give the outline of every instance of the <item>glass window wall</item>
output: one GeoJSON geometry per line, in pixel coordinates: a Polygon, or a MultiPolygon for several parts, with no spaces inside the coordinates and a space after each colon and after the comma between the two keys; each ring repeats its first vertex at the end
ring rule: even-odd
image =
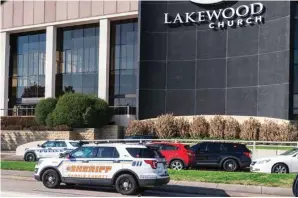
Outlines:
{"type": "Polygon", "coordinates": [[[27,103],[23,101],[26,98],[41,98],[45,96],[45,64],[46,42],[46,35],[44,30],[39,32],[30,33],[22,34],[15,34],[11,35],[10,42],[11,49],[9,77],[9,105],[11,108],[18,104],[27,103]]]}
{"type": "Polygon", "coordinates": [[[136,84],[137,76],[136,72],[137,64],[137,37],[138,25],[137,20],[127,20],[115,22],[111,24],[111,50],[110,73],[110,78],[109,102],[111,106],[128,106],[135,107],[131,110],[135,112],[136,102],[136,84]]]}
{"type": "Polygon", "coordinates": [[[90,25],[76,26],[68,28],[62,28],[58,29],[57,36],[57,63],[56,86],[56,96],[61,95],[66,92],[73,92],[91,94],[98,94],[98,84],[99,48],[99,28],[98,24],[88,24],[90,25]]]}

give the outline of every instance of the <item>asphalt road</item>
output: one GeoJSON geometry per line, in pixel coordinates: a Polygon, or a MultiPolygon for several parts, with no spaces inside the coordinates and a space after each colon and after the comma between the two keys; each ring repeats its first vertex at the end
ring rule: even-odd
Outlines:
{"type": "MultiPolygon", "coordinates": [[[[20,177],[10,178],[5,177],[5,175],[2,175],[1,180],[1,191],[0,196],[3,197],[63,197],[122,197],[124,196],[118,193],[112,188],[83,187],[83,186],[70,187],[63,185],[58,189],[49,189],[43,186],[42,182],[39,182],[20,177]]],[[[149,190],[144,192],[141,196],[152,197],[190,197],[194,196],[194,195],[163,192],[153,191],[149,190]]]]}

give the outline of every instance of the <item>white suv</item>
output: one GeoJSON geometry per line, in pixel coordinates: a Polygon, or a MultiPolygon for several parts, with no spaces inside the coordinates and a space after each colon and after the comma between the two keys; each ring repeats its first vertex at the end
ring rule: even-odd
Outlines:
{"type": "Polygon", "coordinates": [[[38,145],[38,147],[28,148],[25,149],[24,158],[25,161],[36,161],[42,158],[57,157],[59,157],[61,153],[68,153],[73,150],[81,146],[83,144],[79,141],[69,140],[51,140],[47,141],[41,145],[38,145]]]}
{"type": "Polygon", "coordinates": [[[166,166],[166,161],[164,158],[158,151],[150,149],[143,145],[121,144],[118,143],[114,144],[87,144],[73,151],[64,158],[41,159],[35,167],[35,179],[43,182],[44,186],[48,188],[56,188],[62,183],[69,185],[78,184],[82,184],[102,186],[114,186],[118,192],[124,195],[131,195],[137,193],[145,187],[163,185],[167,184],[170,180],[166,166]]]}

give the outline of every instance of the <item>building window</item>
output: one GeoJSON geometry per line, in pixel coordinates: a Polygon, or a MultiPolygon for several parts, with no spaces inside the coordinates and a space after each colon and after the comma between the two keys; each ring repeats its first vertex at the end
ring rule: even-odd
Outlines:
{"type": "Polygon", "coordinates": [[[46,42],[46,35],[44,31],[40,32],[29,33],[23,34],[15,34],[11,35],[10,42],[11,50],[10,63],[9,80],[10,84],[9,89],[9,107],[11,108],[18,104],[38,103],[31,98],[41,98],[45,96],[45,64],[46,42]]]}
{"type": "Polygon", "coordinates": [[[135,111],[136,103],[136,82],[137,76],[136,72],[137,62],[137,40],[138,24],[136,19],[132,20],[129,20],[114,22],[111,25],[111,50],[110,73],[109,102],[111,106],[129,106],[133,107],[132,111],[135,111]]]}
{"type": "Polygon", "coordinates": [[[56,86],[56,96],[61,95],[66,92],[71,92],[91,94],[98,94],[98,86],[99,46],[99,24],[88,24],[90,25],[76,26],[68,28],[62,28],[58,29],[57,34],[57,63],[56,86]]]}

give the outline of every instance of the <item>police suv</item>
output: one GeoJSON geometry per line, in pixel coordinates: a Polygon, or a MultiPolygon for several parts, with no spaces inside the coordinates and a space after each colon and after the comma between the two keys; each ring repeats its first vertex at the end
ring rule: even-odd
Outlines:
{"type": "Polygon", "coordinates": [[[43,143],[43,144],[33,148],[27,148],[25,149],[24,158],[25,161],[36,161],[40,159],[40,158],[59,157],[60,154],[63,153],[69,152],[81,146],[83,144],[79,141],[67,140],[50,140],[43,143]]]}
{"type": "Polygon", "coordinates": [[[45,187],[50,188],[56,188],[62,183],[69,185],[81,184],[82,185],[111,186],[115,187],[118,192],[124,195],[132,195],[140,192],[146,187],[162,185],[167,184],[170,180],[166,166],[166,160],[158,151],[148,148],[144,145],[139,145],[115,143],[113,144],[87,144],[69,153],[67,156],[58,158],[49,158],[41,159],[35,167],[35,172],[34,176],[37,181],[42,181],[45,187]]]}

